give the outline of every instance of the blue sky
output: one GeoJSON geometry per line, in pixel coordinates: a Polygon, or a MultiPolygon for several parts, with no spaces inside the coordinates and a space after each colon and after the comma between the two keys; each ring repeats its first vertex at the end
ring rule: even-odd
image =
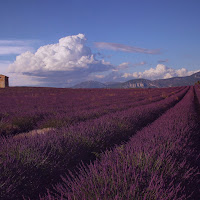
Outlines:
{"type": "Polygon", "coordinates": [[[100,0],[20,0],[16,1],[10,0],[0,1],[0,74],[5,74],[9,76],[11,85],[31,85],[44,86],[67,87],[82,81],[89,80],[95,80],[103,82],[110,81],[124,81],[136,78],[145,78],[149,79],[166,78],[177,76],[186,76],[200,70],[200,11],[200,0],[194,0],[100,0]],[[30,55],[24,52],[30,51],[30,55]],[[65,38],[60,42],[60,38],[65,38]]]}

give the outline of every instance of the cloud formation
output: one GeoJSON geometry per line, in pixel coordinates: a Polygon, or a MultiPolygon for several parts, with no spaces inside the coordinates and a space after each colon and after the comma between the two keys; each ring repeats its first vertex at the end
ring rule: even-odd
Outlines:
{"type": "Polygon", "coordinates": [[[19,45],[22,46],[26,46],[31,44],[37,40],[0,40],[0,45],[8,45],[15,46],[19,45]]]}
{"type": "MultiPolygon", "coordinates": [[[[92,80],[97,80],[102,82],[121,81],[125,81],[129,79],[140,78],[144,78],[154,80],[154,79],[169,78],[176,76],[186,76],[194,73],[197,71],[189,71],[185,68],[177,69],[170,68],[162,64],[158,64],[155,68],[151,68],[142,72],[138,72],[130,73],[131,68],[138,66],[146,65],[147,63],[143,61],[136,63],[124,62],[118,65],[114,65],[109,62],[106,62],[103,58],[104,56],[100,53],[94,54],[88,46],[86,46],[86,36],[81,34],[61,38],[58,43],[41,46],[34,54],[30,51],[24,52],[17,56],[15,61],[11,64],[7,61],[0,63],[0,70],[5,73],[5,69],[9,64],[8,70],[5,74],[12,78],[10,80],[11,85],[28,85],[54,87],[70,87],[83,81],[92,80]]],[[[20,40],[15,42],[8,40],[0,40],[0,55],[1,53],[1,45],[8,47],[13,47],[7,53],[12,52],[19,53],[21,50],[16,48],[17,46],[24,47],[28,46],[26,42],[20,40]]],[[[152,54],[156,52],[156,50],[150,50],[132,47],[112,45],[110,47],[127,51],[148,53],[152,54]]],[[[163,62],[167,62],[169,60],[163,60],[163,62]]],[[[107,44],[114,44],[112,43],[104,43],[107,44]]]]}
{"type": "Polygon", "coordinates": [[[68,79],[84,80],[89,74],[97,72],[102,72],[107,71],[114,68],[114,66],[108,62],[106,62],[102,59],[103,60],[97,60],[94,54],[92,54],[91,49],[85,45],[86,41],[85,35],[81,34],[77,34],[79,35],[68,36],[60,39],[58,43],[42,46],[34,53],[28,51],[16,57],[16,61],[9,66],[9,72],[15,73],[19,73],[31,76],[35,76],[47,78],[43,80],[51,84],[55,84],[56,80],[58,80],[63,83],[69,82],[68,79]]]}
{"type": "Polygon", "coordinates": [[[116,71],[126,69],[135,67],[144,65],[147,63],[144,61],[137,63],[124,62],[120,64],[116,67],[117,68],[112,71],[116,71]]]}
{"type": "Polygon", "coordinates": [[[0,60],[0,74],[2,74],[7,75],[6,71],[8,66],[12,63],[11,62],[7,60],[0,60]]]}
{"type": "Polygon", "coordinates": [[[169,61],[170,60],[167,59],[163,60],[159,60],[158,63],[165,63],[169,61]]]}
{"type": "Polygon", "coordinates": [[[105,77],[105,75],[95,75],[96,78],[101,79],[105,77]]]}
{"type": "Polygon", "coordinates": [[[33,49],[29,47],[17,46],[0,46],[0,55],[4,55],[15,54],[20,54],[24,52],[32,50],[33,49]]]}
{"type": "Polygon", "coordinates": [[[144,72],[124,73],[122,77],[131,79],[132,78],[144,78],[152,80],[157,79],[165,79],[175,77],[179,77],[188,76],[198,71],[188,71],[188,70],[184,68],[178,69],[177,70],[172,68],[170,68],[162,64],[159,64],[155,67],[157,68],[150,68],[149,70],[145,70],[144,72]]]}
{"type": "Polygon", "coordinates": [[[34,42],[31,40],[23,40],[25,41],[21,40],[0,40],[0,55],[4,55],[17,54],[15,55],[23,53],[27,51],[33,51],[33,47],[32,49],[31,44],[34,42]]]}
{"type": "Polygon", "coordinates": [[[131,46],[126,45],[122,44],[114,43],[100,42],[96,42],[94,43],[97,48],[102,49],[108,49],[117,51],[121,51],[135,53],[153,54],[160,54],[160,50],[158,49],[153,50],[149,49],[142,48],[131,46]]]}

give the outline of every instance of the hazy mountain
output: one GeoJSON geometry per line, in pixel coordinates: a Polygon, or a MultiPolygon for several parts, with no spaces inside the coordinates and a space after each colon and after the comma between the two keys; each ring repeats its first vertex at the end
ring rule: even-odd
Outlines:
{"type": "Polygon", "coordinates": [[[89,81],[83,82],[79,84],[74,86],[73,88],[152,88],[169,87],[182,86],[189,85],[193,85],[198,81],[200,81],[200,72],[198,72],[190,76],[182,77],[176,77],[165,79],[161,79],[150,81],[152,80],[142,79],[135,79],[131,80],[121,83],[102,83],[95,81],[89,81]]]}
{"type": "Polygon", "coordinates": [[[144,88],[155,87],[152,83],[152,81],[145,79],[132,79],[134,80],[125,81],[127,82],[114,84],[107,86],[110,88],[144,88]]]}
{"type": "Polygon", "coordinates": [[[103,83],[106,85],[110,85],[119,84],[123,82],[116,82],[110,81],[112,82],[107,82],[103,83]]]}
{"type": "Polygon", "coordinates": [[[193,85],[198,81],[200,81],[200,72],[198,72],[196,73],[191,75],[191,76],[181,77],[177,77],[166,79],[162,79],[152,81],[159,86],[157,87],[167,87],[180,86],[189,85],[193,85]]]}
{"type": "Polygon", "coordinates": [[[84,81],[86,82],[82,82],[72,87],[73,88],[105,88],[108,87],[104,84],[100,82],[94,81],[84,81]]]}

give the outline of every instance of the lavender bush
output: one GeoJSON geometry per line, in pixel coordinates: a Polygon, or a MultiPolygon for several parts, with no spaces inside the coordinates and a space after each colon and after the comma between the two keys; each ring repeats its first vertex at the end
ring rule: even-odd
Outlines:
{"type": "MultiPolygon", "coordinates": [[[[97,158],[99,154],[109,148],[126,140],[143,127],[157,118],[168,109],[176,104],[185,94],[188,90],[189,87],[177,91],[170,96],[172,89],[170,89],[168,93],[169,97],[151,104],[130,108],[126,110],[108,114],[101,117],[76,124],[69,127],[65,127],[58,129],[52,130],[45,134],[37,134],[31,137],[28,136],[15,138],[8,138],[2,137],[0,140],[0,155],[1,161],[0,169],[1,173],[0,182],[0,195],[5,199],[21,199],[23,195],[26,199],[29,195],[32,199],[36,199],[40,193],[44,193],[47,188],[61,180],[60,176],[67,172],[67,170],[74,170],[81,161],[86,163],[97,158]]],[[[155,100],[153,97],[150,102],[155,100]]]]}
{"type": "Polygon", "coordinates": [[[1,92],[0,117],[0,135],[8,136],[25,132],[35,129],[39,129],[51,127],[57,128],[70,125],[82,121],[99,117],[108,113],[127,109],[133,106],[149,104],[152,100],[157,101],[173,94],[184,88],[183,86],[182,88],[156,89],[151,89],[143,90],[145,89],[133,90],[120,90],[122,89],[114,90],[80,90],[64,89],[42,88],[9,88],[1,92]],[[155,99],[156,95],[158,99],[155,99]]]}
{"type": "Polygon", "coordinates": [[[110,151],[107,151],[101,155],[101,160],[96,160],[93,164],[80,166],[78,173],[63,177],[63,182],[56,185],[52,191],[48,191],[48,194],[39,200],[50,200],[61,199],[76,200],[80,199],[84,200],[95,199],[103,200],[112,199],[118,200],[125,199],[146,199],[181,200],[192,199],[190,200],[200,199],[199,182],[199,168],[200,154],[195,140],[199,140],[200,129],[199,118],[199,114],[196,109],[196,106],[199,106],[199,102],[195,102],[194,93],[194,88],[192,86],[189,91],[183,99],[154,122],[140,131],[132,137],[128,143],[121,145],[110,151]]]}

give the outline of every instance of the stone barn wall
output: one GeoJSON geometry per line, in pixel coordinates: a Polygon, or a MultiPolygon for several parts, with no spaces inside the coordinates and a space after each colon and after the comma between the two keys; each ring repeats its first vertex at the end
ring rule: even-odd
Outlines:
{"type": "Polygon", "coordinates": [[[2,75],[0,75],[0,88],[10,87],[9,86],[9,80],[8,82],[9,77],[2,75]]]}

